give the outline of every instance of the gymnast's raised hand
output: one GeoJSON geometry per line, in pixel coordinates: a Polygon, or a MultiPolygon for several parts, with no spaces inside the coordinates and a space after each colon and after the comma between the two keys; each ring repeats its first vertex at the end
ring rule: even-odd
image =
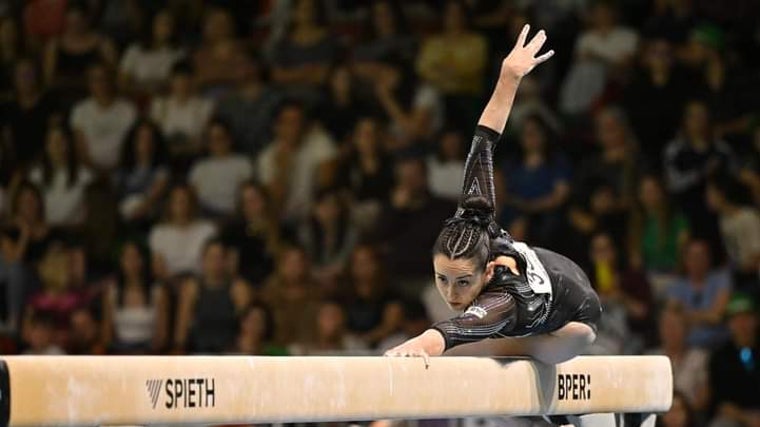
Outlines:
{"type": "Polygon", "coordinates": [[[530,27],[526,25],[522,30],[513,49],[503,61],[500,74],[492,95],[479,120],[466,163],[462,191],[457,210],[445,223],[432,249],[436,288],[449,307],[462,313],[451,319],[437,323],[423,333],[386,352],[386,356],[423,357],[427,365],[429,356],[448,354],[490,355],[526,355],[546,363],[557,363],[571,358],[583,351],[596,338],[596,323],[601,312],[599,301],[583,271],[573,262],[561,255],[516,241],[496,224],[494,215],[496,204],[493,180],[492,150],[504,129],[521,79],[539,64],[549,59],[554,51],[539,54],[547,39],[543,29],[527,42],[530,27]]]}

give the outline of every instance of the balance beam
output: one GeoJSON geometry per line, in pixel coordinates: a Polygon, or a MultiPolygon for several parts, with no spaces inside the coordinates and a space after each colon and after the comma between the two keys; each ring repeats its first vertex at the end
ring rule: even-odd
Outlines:
{"type": "Polygon", "coordinates": [[[428,368],[420,358],[359,357],[133,356],[9,356],[0,358],[0,426],[51,426],[257,423],[319,421],[356,421],[393,418],[412,419],[507,415],[512,416],[574,414],[616,412],[654,413],[669,410],[673,391],[670,361],[663,356],[597,356],[579,357],[558,365],[545,365],[526,359],[500,359],[465,357],[432,357],[428,368]]]}

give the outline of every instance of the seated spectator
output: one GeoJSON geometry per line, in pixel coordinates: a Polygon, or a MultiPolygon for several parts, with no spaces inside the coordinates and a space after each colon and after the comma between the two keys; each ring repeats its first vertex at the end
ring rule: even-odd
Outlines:
{"type": "Polygon", "coordinates": [[[755,208],[744,205],[745,197],[748,193],[745,188],[730,176],[721,176],[710,180],[707,185],[707,201],[710,208],[718,213],[721,234],[734,274],[734,289],[751,293],[755,296],[760,296],[760,216],[755,208]]]}
{"type": "Polygon", "coordinates": [[[216,353],[228,350],[235,343],[235,333],[240,316],[251,301],[251,293],[247,283],[241,280],[232,279],[226,267],[226,249],[221,240],[212,239],[204,245],[202,259],[202,273],[196,278],[190,278],[183,284],[179,294],[174,342],[175,348],[184,349],[193,353],[216,353]]]}
{"type": "Polygon", "coordinates": [[[651,320],[654,303],[650,285],[641,271],[624,268],[623,262],[618,255],[619,251],[608,234],[602,233],[596,233],[591,241],[591,265],[589,276],[594,288],[598,294],[604,308],[603,317],[608,317],[607,321],[601,321],[607,325],[601,326],[600,336],[606,330],[616,330],[622,350],[626,353],[633,351],[640,351],[645,343],[651,339],[652,331],[654,326],[651,320]]]}
{"type": "Polygon", "coordinates": [[[708,176],[712,173],[733,170],[736,162],[733,151],[725,142],[715,138],[709,110],[703,101],[690,101],[685,107],[681,133],[677,138],[668,143],[664,151],[664,167],[667,189],[675,198],[680,209],[686,216],[692,232],[694,236],[708,239],[715,247],[721,243],[716,219],[709,213],[705,200],[705,189],[708,176]]]}
{"type": "Polygon", "coordinates": [[[345,302],[347,321],[347,328],[360,339],[370,348],[374,348],[381,342],[393,334],[397,333],[402,325],[403,313],[400,298],[396,297],[388,285],[388,277],[377,249],[367,245],[359,246],[353,251],[348,269],[348,283],[345,302]]]}
{"type": "Polygon", "coordinates": [[[291,225],[306,217],[311,206],[316,189],[329,183],[337,155],[337,151],[330,137],[310,123],[301,104],[289,102],[281,106],[273,125],[274,139],[261,153],[256,161],[258,180],[265,185],[272,198],[273,205],[284,223],[291,225]]]}
{"type": "Polygon", "coordinates": [[[356,230],[350,220],[349,208],[343,195],[337,189],[324,189],[317,193],[312,213],[300,226],[298,234],[300,245],[305,248],[313,264],[316,277],[321,281],[323,286],[334,282],[345,266],[358,238],[356,230]]]}
{"type": "Polygon", "coordinates": [[[274,319],[270,308],[266,304],[254,302],[247,307],[240,316],[239,333],[229,354],[244,355],[279,356],[289,355],[287,349],[283,347],[275,345],[273,341],[275,337],[275,330],[274,319]]]}
{"type": "Polygon", "coordinates": [[[199,159],[192,167],[188,175],[188,181],[195,189],[202,209],[213,216],[221,217],[233,214],[236,206],[236,194],[240,184],[252,177],[253,169],[248,157],[232,152],[233,145],[231,131],[227,124],[219,120],[212,120],[207,128],[208,148],[208,157],[199,159]]]}
{"type": "Polygon", "coordinates": [[[102,301],[103,313],[104,343],[109,344],[112,349],[118,353],[144,353],[157,352],[163,349],[167,341],[169,321],[169,304],[167,292],[164,287],[153,282],[149,269],[150,258],[144,249],[135,241],[128,241],[122,245],[115,277],[108,282],[102,301]]]}
{"type": "Polygon", "coordinates": [[[220,8],[210,8],[209,12],[203,17],[202,40],[200,45],[193,54],[193,62],[195,66],[198,87],[204,92],[216,95],[219,91],[223,92],[239,84],[252,65],[241,42],[236,39],[236,28],[232,17],[228,11],[220,8]]]}
{"type": "Polygon", "coordinates": [[[551,241],[563,225],[562,209],[567,201],[570,193],[570,165],[564,155],[554,147],[553,135],[545,122],[538,116],[529,116],[523,119],[520,135],[519,155],[505,162],[500,173],[503,177],[504,193],[501,217],[504,225],[509,225],[515,221],[526,222],[529,239],[539,245],[552,245],[551,241]]]}
{"type": "Polygon", "coordinates": [[[275,271],[267,282],[261,294],[263,299],[272,309],[276,330],[275,342],[279,345],[288,346],[294,343],[307,342],[314,334],[315,327],[314,322],[318,308],[318,302],[321,296],[318,286],[313,278],[309,259],[305,251],[301,248],[291,246],[282,248],[277,258],[277,263],[275,271]]]}
{"type": "Polygon", "coordinates": [[[632,128],[641,144],[642,152],[650,162],[660,159],[663,146],[672,139],[678,126],[681,113],[689,95],[693,89],[687,74],[677,65],[675,55],[676,46],[661,37],[647,41],[641,56],[641,66],[633,74],[631,83],[623,89],[622,104],[631,122],[632,128]],[[651,102],[652,98],[660,101],[655,103],[651,102]]]}
{"type": "MultiPolygon", "coordinates": [[[[427,179],[426,163],[423,159],[412,157],[398,159],[395,166],[395,185],[391,192],[389,200],[383,207],[374,232],[375,239],[388,255],[388,266],[393,278],[408,281],[411,287],[429,279],[429,252],[445,219],[455,211],[456,204],[447,200],[435,197],[430,194],[427,179]]],[[[398,288],[411,288],[400,283],[398,288]]]]}
{"type": "Polygon", "coordinates": [[[644,23],[643,32],[646,34],[661,35],[666,40],[675,44],[681,44],[686,42],[690,31],[697,21],[693,2],[688,1],[656,0],[652,5],[650,16],[644,23]]]}
{"type": "Polygon", "coordinates": [[[339,47],[329,30],[324,2],[320,0],[296,0],[293,5],[290,27],[285,35],[277,44],[271,58],[273,82],[281,86],[293,96],[297,96],[310,105],[314,101],[315,89],[326,81],[330,65],[337,56],[339,47]]]}
{"type": "Polygon", "coordinates": [[[320,303],[316,318],[312,320],[316,325],[316,332],[309,341],[292,345],[290,353],[296,355],[328,356],[333,355],[339,356],[354,355],[367,350],[364,343],[348,331],[346,323],[346,309],[337,302],[328,300],[320,303]]]}
{"type": "Polygon", "coordinates": [[[45,216],[46,209],[42,193],[37,186],[28,181],[22,181],[15,190],[12,196],[9,222],[18,227],[20,234],[19,244],[17,248],[17,257],[30,265],[36,263],[42,256],[46,249],[51,232],[45,216]]]}
{"type": "Polygon", "coordinates": [[[378,67],[385,63],[394,63],[411,64],[414,58],[416,43],[409,30],[402,6],[400,1],[394,0],[381,0],[372,2],[362,28],[362,36],[353,50],[353,64],[358,75],[374,80],[378,67]]]}
{"type": "Polygon", "coordinates": [[[10,79],[13,83],[14,89],[12,98],[0,107],[0,129],[7,133],[8,141],[8,146],[15,159],[15,170],[26,171],[32,165],[39,160],[44,150],[46,131],[52,119],[58,117],[57,102],[42,86],[42,79],[38,68],[34,61],[26,59],[20,59],[15,65],[10,79]]]}
{"type": "Polygon", "coordinates": [[[393,183],[392,161],[383,148],[382,143],[383,131],[377,119],[369,116],[365,116],[359,119],[355,125],[346,149],[339,165],[337,182],[342,183],[346,186],[355,204],[376,203],[386,200],[393,183]]]}
{"type": "Polygon", "coordinates": [[[48,128],[45,149],[40,165],[30,171],[29,180],[37,185],[43,191],[46,221],[52,226],[75,226],[80,225],[84,222],[85,208],[84,201],[86,187],[92,183],[94,176],[90,169],[80,163],[70,133],[60,125],[54,125],[48,128]]]}
{"type": "Polygon", "coordinates": [[[485,38],[477,32],[472,31],[467,16],[468,11],[464,2],[446,0],[443,12],[442,31],[424,41],[417,58],[417,70],[420,76],[444,94],[446,102],[446,121],[461,130],[470,129],[477,119],[484,74],[487,63],[488,44],[485,38]]]}
{"type": "Polygon", "coordinates": [[[676,391],[673,396],[671,407],[667,412],[662,415],[657,417],[656,427],[695,427],[699,424],[695,421],[693,412],[686,398],[683,394],[676,391]]]}
{"type": "Polygon", "coordinates": [[[351,136],[351,132],[355,130],[358,122],[370,109],[363,100],[360,91],[361,87],[348,63],[337,63],[328,73],[324,99],[320,107],[319,118],[329,133],[335,138],[338,143],[343,143],[351,136]]]}
{"type": "Polygon", "coordinates": [[[586,112],[602,95],[609,80],[619,80],[631,64],[639,41],[637,33],[619,24],[617,20],[617,13],[613,2],[598,1],[594,4],[589,14],[588,28],[580,34],[576,41],[574,54],[575,59],[563,84],[560,103],[560,108],[564,113],[573,115],[586,112]]]}
{"type": "Polygon", "coordinates": [[[687,341],[690,346],[709,349],[714,348],[724,342],[727,335],[725,328],[722,322],[731,290],[731,281],[727,272],[713,269],[709,243],[703,240],[692,240],[685,245],[683,259],[684,275],[671,285],[668,294],[668,303],[670,307],[680,307],[685,313],[690,326],[690,331],[687,341]]]}
{"type": "Polygon", "coordinates": [[[154,256],[158,271],[158,279],[163,279],[182,273],[199,273],[203,248],[207,240],[216,234],[216,229],[213,223],[197,218],[197,204],[193,190],[188,185],[177,185],[170,190],[165,211],[164,221],[154,226],[151,230],[148,238],[150,249],[154,256]]]}
{"type": "Polygon", "coordinates": [[[0,333],[8,333],[14,336],[18,334],[25,301],[31,291],[32,279],[28,263],[23,262],[24,248],[28,243],[28,236],[23,236],[19,228],[15,226],[5,226],[0,229],[0,296],[0,333]]]}
{"type": "Polygon", "coordinates": [[[118,168],[114,178],[117,195],[119,199],[119,211],[124,221],[143,223],[155,217],[163,201],[169,181],[168,154],[164,139],[157,125],[147,119],[139,119],[130,130],[123,145],[118,168]]]}
{"type": "Polygon", "coordinates": [[[760,206],[760,125],[757,125],[751,134],[752,141],[749,148],[743,157],[743,161],[738,176],[740,181],[751,189],[753,200],[755,205],[760,206]]]}
{"type": "Polygon", "coordinates": [[[199,154],[202,146],[201,141],[202,134],[210,119],[214,108],[213,102],[198,95],[194,87],[194,72],[190,64],[186,62],[179,62],[172,67],[170,79],[170,89],[167,96],[154,98],[150,108],[150,116],[159,126],[168,142],[169,151],[173,157],[192,157],[199,154]]]}
{"type": "Polygon", "coordinates": [[[402,305],[403,319],[400,329],[395,333],[389,336],[379,343],[377,347],[377,351],[382,353],[424,332],[433,323],[427,312],[425,305],[418,299],[404,301],[402,305]]]}
{"type": "Polygon", "coordinates": [[[734,426],[754,426],[760,423],[760,365],[760,346],[758,342],[758,326],[757,309],[753,300],[745,295],[735,294],[725,308],[731,337],[730,341],[712,353],[709,365],[709,378],[712,396],[712,402],[716,416],[710,424],[711,427],[734,426]]]}
{"type": "Polygon", "coordinates": [[[65,354],[64,350],[58,345],[54,343],[54,336],[56,327],[54,319],[44,314],[35,314],[29,321],[25,342],[25,349],[21,354],[30,355],[61,355],[65,354]]]}
{"type": "Polygon", "coordinates": [[[49,246],[37,267],[41,288],[30,296],[27,302],[23,319],[22,330],[22,338],[27,342],[32,341],[30,336],[32,320],[37,316],[47,316],[54,322],[55,328],[53,343],[62,348],[67,348],[72,326],[71,322],[73,313],[88,302],[85,293],[72,287],[72,270],[69,251],[59,242],[53,242],[49,246]]]}
{"type": "MultiPolygon", "coordinates": [[[[629,211],[621,210],[617,204],[620,198],[618,194],[613,187],[606,183],[597,181],[589,184],[590,194],[582,199],[578,196],[569,209],[568,218],[572,239],[553,240],[551,244],[560,248],[560,252],[572,253],[578,251],[585,251],[589,244],[591,238],[595,232],[603,232],[609,234],[616,246],[620,248],[624,247],[628,233],[628,222],[629,211]]],[[[513,235],[519,229],[513,228],[513,235]]],[[[518,220],[517,225],[523,225],[518,220]]],[[[515,228],[515,223],[511,226],[515,228]]]]}
{"type": "Polygon", "coordinates": [[[270,127],[281,99],[280,95],[270,84],[268,77],[268,72],[260,61],[252,59],[252,66],[247,68],[236,88],[219,100],[215,115],[230,125],[236,150],[254,159],[271,139],[270,127]]]}
{"type": "Polygon", "coordinates": [[[105,65],[92,65],[87,71],[90,96],[76,104],[71,112],[70,125],[75,132],[79,157],[83,159],[86,164],[99,171],[108,172],[115,168],[125,137],[135,120],[137,113],[133,103],[116,95],[112,74],[105,65]]]}
{"type": "Polygon", "coordinates": [[[107,346],[102,342],[101,322],[96,316],[92,309],[85,307],[78,307],[71,315],[71,329],[67,349],[67,353],[73,355],[106,355],[107,346]]]}
{"type": "Polygon", "coordinates": [[[35,0],[24,3],[22,14],[23,16],[23,26],[28,48],[34,51],[39,51],[50,39],[60,35],[63,31],[66,24],[67,6],[69,0],[35,0]]]}
{"type": "Polygon", "coordinates": [[[259,288],[263,286],[266,279],[274,270],[274,260],[283,236],[273,212],[270,199],[263,186],[253,181],[249,181],[242,184],[238,190],[238,216],[229,224],[225,228],[222,235],[236,266],[241,276],[253,286],[259,288]]]}
{"type": "Polygon", "coordinates": [[[659,347],[649,350],[646,354],[666,355],[670,360],[673,371],[675,393],[679,393],[692,410],[701,412],[707,409],[709,395],[708,382],[708,354],[705,350],[688,346],[686,341],[689,328],[688,320],[684,311],[680,309],[665,309],[660,313],[658,330],[659,336],[659,347]]]}
{"type": "Polygon", "coordinates": [[[549,105],[542,95],[540,82],[530,74],[523,77],[520,83],[516,97],[511,111],[509,117],[510,126],[505,129],[502,138],[518,137],[521,131],[525,126],[524,122],[529,119],[540,120],[548,133],[557,137],[563,129],[559,118],[549,105]]]}
{"type": "Polygon", "coordinates": [[[461,194],[461,183],[465,162],[465,144],[464,137],[461,132],[453,129],[449,129],[442,134],[436,148],[436,153],[428,157],[427,163],[428,171],[428,177],[431,193],[436,196],[454,201],[458,201],[461,194]]]}
{"type": "Polygon", "coordinates": [[[678,257],[689,236],[689,227],[685,218],[672,203],[664,188],[660,178],[654,175],[645,175],[639,182],[638,201],[637,205],[631,216],[629,237],[630,259],[633,265],[646,271],[651,277],[658,276],[667,276],[675,274],[679,261],[678,257]]]}
{"type": "Polygon", "coordinates": [[[86,10],[77,2],[69,2],[67,9],[63,31],[60,36],[50,40],[45,48],[43,63],[45,83],[49,86],[55,87],[67,102],[78,98],[84,91],[86,82],[85,77],[89,68],[101,63],[113,68],[117,61],[117,53],[111,41],[93,28],[86,10]]]}
{"type": "Polygon", "coordinates": [[[119,81],[121,89],[129,93],[149,94],[166,86],[170,76],[171,69],[185,54],[182,48],[178,45],[174,18],[169,10],[162,10],[153,16],[151,25],[147,25],[141,40],[130,45],[123,54],[119,67],[119,81]]]}

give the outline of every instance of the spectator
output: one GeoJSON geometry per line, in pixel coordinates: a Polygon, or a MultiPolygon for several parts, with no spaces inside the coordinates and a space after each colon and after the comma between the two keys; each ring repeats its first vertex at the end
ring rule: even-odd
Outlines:
{"type": "Polygon", "coordinates": [[[317,285],[313,278],[309,259],[305,251],[301,248],[292,246],[282,248],[277,258],[276,270],[268,280],[262,292],[263,299],[272,309],[275,322],[276,337],[275,342],[279,345],[289,346],[294,343],[308,342],[309,337],[313,336],[315,327],[314,322],[318,308],[320,293],[317,285]]]}
{"type": "Polygon", "coordinates": [[[273,81],[289,92],[293,96],[297,96],[307,103],[313,105],[315,89],[326,81],[330,65],[337,56],[339,48],[335,38],[330,34],[324,3],[320,0],[295,0],[291,12],[291,23],[286,35],[277,44],[271,59],[273,81]]]}
{"type": "Polygon", "coordinates": [[[231,352],[232,354],[247,355],[281,356],[288,355],[287,349],[283,347],[272,344],[275,336],[274,323],[274,319],[270,308],[266,304],[254,302],[248,306],[240,316],[239,332],[231,352]]]}
{"type": "Polygon", "coordinates": [[[552,109],[542,95],[540,83],[532,74],[523,77],[520,83],[516,97],[509,118],[510,125],[505,130],[502,137],[518,137],[520,133],[524,128],[524,122],[529,119],[539,120],[550,134],[556,137],[560,134],[563,129],[562,123],[557,115],[552,109]]]}
{"type": "Polygon", "coordinates": [[[442,134],[436,148],[436,153],[428,157],[427,163],[428,171],[428,177],[431,193],[436,196],[454,201],[458,201],[461,194],[461,181],[465,163],[465,142],[462,133],[454,129],[449,129],[442,134]]]}
{"type": "Polygon", "coordinates": [[[305,248],[315,268],[315,275],[322,282],[323,286],[334,282],[345,266],[357,240],[357,232],[350,220],[350,213],[345,199],[341,193],[335,189],[323,189],[317,193],[311,216],[302,223],[299,229],[299,239],[301,246],[305,248]]]}
{"type": "Polygon", "coordinates": [[[27,181],[22,181],[15,190],[11,203],[10,222],[19,228],[20,238],[17,248],[17,254],[18,258],[29,264],[34,264],[39,260],[45,251],[51,231],[45,216],[46,209],[42,194],[37,186],[27,181]]]}
{"type": "Polygon", "coordinates": [[[101,323],[92,310],[86,307],[78,307],[71,315],[71,331],[67,351],[68,354],[77,355],[105,355],[107,349],[104,343],[102,342],[101,323]]]}
{"type": "Polygon", "coordinates": [[[232,347],[239,318],[252,299],[249,285],[240,279],[232,279],[226,267],[226,248],[221,240],[212,239],[204,245],[202,260],[202,273],[196,278],[189,278],[182,286],[179,293],[174,343],[176,348],[185,349],[194,353],[215,353],[225,351],[232,347]]]}
{"type": "Polygon", "coordinates": [[[378,252],[376,248],[366,245],[356,247],[351,256],[351,261],[348,268],[348,278],[349,286],[345,302],[348,330],[355,334],[370,348],[374,348],[382,341],[399,331],[403,320],[403,314],[400,298],[396,297],[388,285],[388,278],[378,252]]]}
{"type": "Polygon", "coordinates": [[[631,216],[629,238],[630,258],[633,265],[648,272],[650,277],[659,276],[669,276],[675,274],[678,264],[678,257],[689,236],[689,226],[684,216],[673,206],[664,189],[660,178],[654,175],[647,175],[642,177],[639,183],[638,202],[631,216]]]}
{"type": "Polygon", "coordinates": [[[731,334],[731,340],[713,353],[710,358],[709,373],[713,405],[716,415],[710,425],[714,427],[731,426],[756,426],[760,421],[760,369],[760,345],[758,345],[758,324],[756,308],[753,300],[745,295],[735,294],[725,309],[731,334]]]}
{"type": "Polygon", "coordinates": [[[689,327],[687,317],[684,311],[680,309],[665,309],[660,313],[658,330],[660,346],[647,352],[649,354],[664,355],[668,357],[673,368],[674,386],[675,392],[679,394],[692,409],[699,412],[706,411],[709,397],[708,380],[708,354],[705,350],[688,346],[687,339],[689,327]]]}
{"type": "Polygon", "coordinates": [[[673,396],[672,404],[669,410],[661,416],[657,417],[656,426],[659,427],[694,427],[698,425],[693,418],[695,418],[691,408],[687,400],[684,395],[676,391],[673,396]]]}
{"type": "Polygon", "coordinates": [[[8,333],[15,336],[19,331],[20,323],[26,298],[31,289],[31,273],[27,264],[22,258],[28,236],[23,236],[18,227],[12,226],[0,227],[0,296],[0,333],[8,333]]]}
{"type": "Polygon", "coordinates": [[[554,147],[553,134],[547,125],[539,115],[524,117],[520,131],[520,144],[517,157],[505,162],[500,173],[504,178],[504,191],[502,211],[501,215],[503,223],[509,225],[516,221],[527,222],[529,239],[539,245],[552,245],[552,239],[564,224],[561,210],[567,201],[570,193],[570,166],[567,159],[554,147]]]}
{"type": "Polygon", "coordinates": [[[244,279],[257,288],[263,287],[266,278],[274,271],[274,259],[282,239],[280,227],[273,213],[270,199],[263,186],[253,181],[246,181],[238,188],[238,216],[224,229],[223,238],[235,262],[236,268],[244,279]]]}
{"type": "Polygon", "coordinates": [[[59,37],[52,38],[45,48],[43,64],[45,83],[56,88],[65,100],[71,101],[77,98],[84,92],[86,72],[91,68],[101,63],[108,67],[113,67],[117,61],[117,53],[111,41],[93,29],[87,11],[77,2],[70,2],[67,8],[63,30],[59,37]]]}
{"type": "Polygon", "coordinates": [[[294,345],[291,351],[292,354],[314,355],[326,356],[331,355],[354,355],[366,349],[363,342],[353,335],[348,332],[346,322],[346,310],[342,305],[334,301],[324,301],[319,306],[316,318],[313,320],[316,324],[316,332],[312,338],[307,342],[294,345]]]}
{"type": "Polygon", "coordinates": [[[190,183],[196,190],[202,209],[213,216],[221,217],[233,214],[236,204],[236,196],[237,190],[241,183],[251,178],[253,172],[251,164],[247,157],[232,152],[233,145],[231,131],[227,124],[219,120],[212,120],[209,124],[207,131],[208,145],[208,157],[198,160],[191,168],[188,177],[190,183]]]}
{"type": "Polygon", "coordinates": [[[483,36],[471,30],[467,9],[464,2],[452,0],[445,2],[441,32],[431,37],[424,42],[417,58],[417,70],[421,77],[430,83],[445,95],[447,122],[454,124],[461,130],[469,129],[477,120],[478,111],[488,50],[487,42],[483,36]]]}
{"type": "Polygon", "coordinates": [[[353,59],[356,72],[361,76],[374,80],[378,67],[386,63],[394,63],[411,64],[413,60],[416,46],[415,40],[411,36],[400,0],[379,0],[371,3],[366,19],[362,27],[362,37],[353,50],[353,59]]]}
{"type": "Polygon", "coordinates": [[[740,181],[751,189],[754,203],[756,206],[760,206],[760,125],[756,125],[751,136],[751,143],[748,152],[743,156],[744,160],[738,175],[740,181]]]}
{"type": "Polygon", "coordinates": [[[136,109],[131,102],[118,96],[115,91],[112,73],[103,65],[93,65],[87,69],[90,96],[75,105],[71,114],[70,123],[72,128],[75,132],[79,154],[86,164],[101,172],[108,172],[115,168],[124,138],[136,119],[136,109]]]}
{"type": "Polygon", "coordinates": [[[119,67],[119,81],[121,88],[128,93],[133,92],[148,94],[152,91],[163,88],[169,80],[171,69],[185,54],[182,48],[178,45],[174,17],[168,10],[163,10],[153,16],[152,25],[147,26],[140,41],[129,46],[123,54],[119,67]]]}
{"type": "Polygon", "coordinates": [[[46,145],[41,164],[30,171],[29,180],[39,186],[44,195],[45,217],[51,226],[72,226],[81,225],[85,218],[84,201],[86,188],[94,179],[93,173],[78,160],[70,133],[61,126],[54,125],[48,128],[46,145]]]}
{"type": "Polygon", "coordinates": [[[660,36],[665,40],[671,43],[678,44],[682,44],[687,41],[688,36],[697,19],[694,9],[693,2],[682,0],[657,0],[653,3],[650,16],[644,24],[643,33],[660,36]]]}
{"type": "Polygon", "coordinates": [[[54,319],[49,316],[42,314],[38,314],[32,316],[28,324],[28,330],[26,336],[26,348],[22,353],[28,355],[61,355],[65,354],[64,350],[58,345],[54,343],[54,337],[56,325],[54,319]]]}
{"type": "Polygon", "coordinates": [[[153,282],[149,272],[150,258],[144,249],[135,241],[128,241],[121,246],[117,270],[114,278],[110,280],[103,295],[103,342],[109,344],[112,349],[118,353],[138,354],[162,351],[167,341],[169,318],[169,304],[167,292],[164,287],[153,282]]]}
{"type": "Polygon", "coordinates": [[[173,66],[170,78],[170,90],[167,96],[155,98],[151,104],[150,113],[151,118],[159,125],[168,141],[170,153],[173,157],[190,158],[199,154],[201,150],[201,136],[209,121],[213,112],[214,106],[213,102],[198,95],[195,90],[194,83],[194,72],[190,64],[185,62],[179,62],[173,66]]]}
{"type": "Polygon", "coordinates": [[[344,156],[341,160],[337,181],[347,186],[355,204],[376,204],[387,199],[388,195],[393,184],[393,178],[392,161],[386,153],[382,145],[383,130],[378,120],[370,116],[366,116],[359,119],[355,125],[344,156]]]}
{"type": "Polygon", "coordinates": [[[23,26],[28,47],[33,51],[38,51],[52,38],[59,36],[64,30],[66,23],[67,8],[68,0],[35,0],[24,3],[23,12],[23,26]]]}
{"type": "Polygon", "coordinates": [[[705,188],[708,175],[716,172],[733,170],[735,161],[733,152],[728,145],[714,137],[711,121],[706,104],[700,101],[691,101],[686,105],[681,134],[668,144],[664,152],[664,165],[668,190],[675,196],[679,208],[686,214],[692,233],[696,236],[709,239],[710,243],[717,246],[720,241],[715,218],[709,214],[705,202],[705,188]]]}
{"type": "Polygon", "coordinates": [[[157,125],[148,119],[139,119],[129,131],[123,144],[118,169],[115,175],[116,192],[119,198],[119,211],[123,219],[129,222],[144,223],[154,218],[163,201],[169,181],[168,154],[164,139],[157,125]]]}
{"type": "Polygon", "coordinates": [[[317,127],[312,126],[301,104],[289,102],[281,106],[274,123],[274,140],[262,151],[257,160],[258,179],[266,186],[272,198],[276,212],[280,213],[285,224],[293,224],[306,217],[312,203],[315,190],[329,183],[333,173],[337,152],[331,139],[317,127]]]}
{"type": "Polygon", "coordinates": [[[13,97],[0,108],[1,112],[0,127],[8,136],[8,143],[17,163],[14,169],[24,171],[37,161],[44,150],[46,130],[52,119],[58,117],[55,100],[43,88],[38,68],[32,60],[26,59],[21,59],[14,65],[11,80],[14,86],[13,97]]]}
{"type": "Polygon", "coordinates": [[[433,323],[428,315],[425,305],[420,300],[408,300],[403,303],[402,309],[403,313],[402,326],[398,332],[389,336],[377,345],[378,352],[383,352],[396,346],[401,343],[422,333],[433,323]]]}
{"type": "Polygon", "coordinates": [[[604,335],[605,330],[611,332],[605,335],[617,335],[621,349],[625,353],[629,353],[633,350],[640,351],[645,343],[651,339],[651,334],[654,325],[651,321],[654,302],[650,285],[641,271],[624,268],[623,262],[618,255],[619,251],[608,234],[602,233],[596,233],[591,240],[591,268],[589,272],[589,276],[594,287],[599,296],[604,308],[603,320],[600,335],[604,335]]]}
{"type": "Polygon", "coordinates": [[[243,46],[236,38],[236,31],[233,19],[229,12],[223,9],[211,9],[204,17],[202,32],[203,38],[201,44],[193,54],[193,60],[197,74],[197,83],[200,89],[213,94],[219,91],[223,92],[239,84],[252,66],[243,46]]]}
{"type": "Polygon", "coordinates": [[[735,289],[760,295],[760,284],[758,274],[760,274],[760,218],[756,209],[744,206],[744,197],[747,192],[745,188],[731,176],[721,176],[710,180],[707,185],[707,202],[711,209],[718,213],[720,229],[723,241],[734,272],[734,283],[735,289]]]}
{"type": "Polygon", "coordinates": [[[230,92],[227,96],[220,99],[215,114],[230,125],[236,145],[236,150],[253,158],[257,156],[271,138],[270,131],[270,125],[274,118],[281,96],[269,83],[266,69],[259,59],[252,59],[252,66],[247,68],[235,90],[230,92]]]}
{"type": "MultiPolygon", "coordinates": [[[[394,279],[409,281],[409,284],[429,279],[429,252],[439,231],[440,225],[456,208],[455,203],[432,196],[429,191],[426,166],[423,159],[409,157],[397,159],[395,169],[395,185],[391,192],[389,201],[384,205],[375,231],[376,241],[380,243],[388,256],[388,264],[394,279]]],[[[405,288],[411,288],[408,286],[398,285],[405,288]]]]}
{"type": "Polygon", "coordinates": [[[688,77],[681,68],[677,66],[673,44],[664,38],[656,38],[646,42],[640,60],[640,67],[633,74],[631,83],[622,92],[622,104],[631,121],[632,128],[641,144],[642,152],[648,161],[652,162],[660,158],[663,148],[667,142],[673,138],[679,122],[679,115],[683,108],[689,95],[694,88],[690,83],[688,77]],[[660,102],[652,103],[651,99],[656,99],[660,102]]]}
{"type": "Polygon", "coordinates": [[[195,273],[199,272],[203,248],[206,241],[217,233],[213,223],[197,218],[197,205],[195,193],[189,186],[180,184],[175,186],[170,190],[163,223],[156,224],[151,230],[149,236],[149,245],[158,269],[158,279],[164,279],[177,274],[190,272],[195,273]]]}
{"type": "Polygon", "coordinates": [[[672,285],[669,291],[669,306],[683,308],[690,326],[690,332],[687,341],[689,345],[708,349],[713,348],[723,343],[726,337],[726,331],[722,322],[731,289],[731,284],[729,276],[726,272],[713,270],[709,243],[703,240],[693,240],[685,245],[683,259],[684,275],[672,285]]]}
{"type": "Polygon", "coordinates": [[[324,104],[320,112],[320,119],[324,126],[339,143],[346,142],[347,137],[350,137],[351,131],[355,129],[359,120],[368,109],[361,100],[359,83],[356,79],[349,64],[339,63],[332,68],[328,74],[324,104]]]}

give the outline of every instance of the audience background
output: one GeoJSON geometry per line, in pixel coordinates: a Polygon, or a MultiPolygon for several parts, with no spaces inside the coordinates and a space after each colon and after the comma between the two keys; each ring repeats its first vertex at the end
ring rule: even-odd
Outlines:
{"type": "Polygon", "coordinates": [[[523,23],[546,29],[556,56],[523,80],[508,125],[495,154],[500,221],[516,238],[559,251],[584,266],[605,307],[593,354],[666,354],[673,362],[677,394],[672,411],[658,421],[665,426],[760,427],[760,346],[757,314],[760,280],[760,5],[757,1],[670,0],[568,1],[540,0],[267,0],[255,1],[187,0],[11,0],[0,6],[0,352],[7,354],[377,354],[452,314],[433,289],[429,251],[443,220],[454,212],[468,141],[504,58],[523,23]]]}

